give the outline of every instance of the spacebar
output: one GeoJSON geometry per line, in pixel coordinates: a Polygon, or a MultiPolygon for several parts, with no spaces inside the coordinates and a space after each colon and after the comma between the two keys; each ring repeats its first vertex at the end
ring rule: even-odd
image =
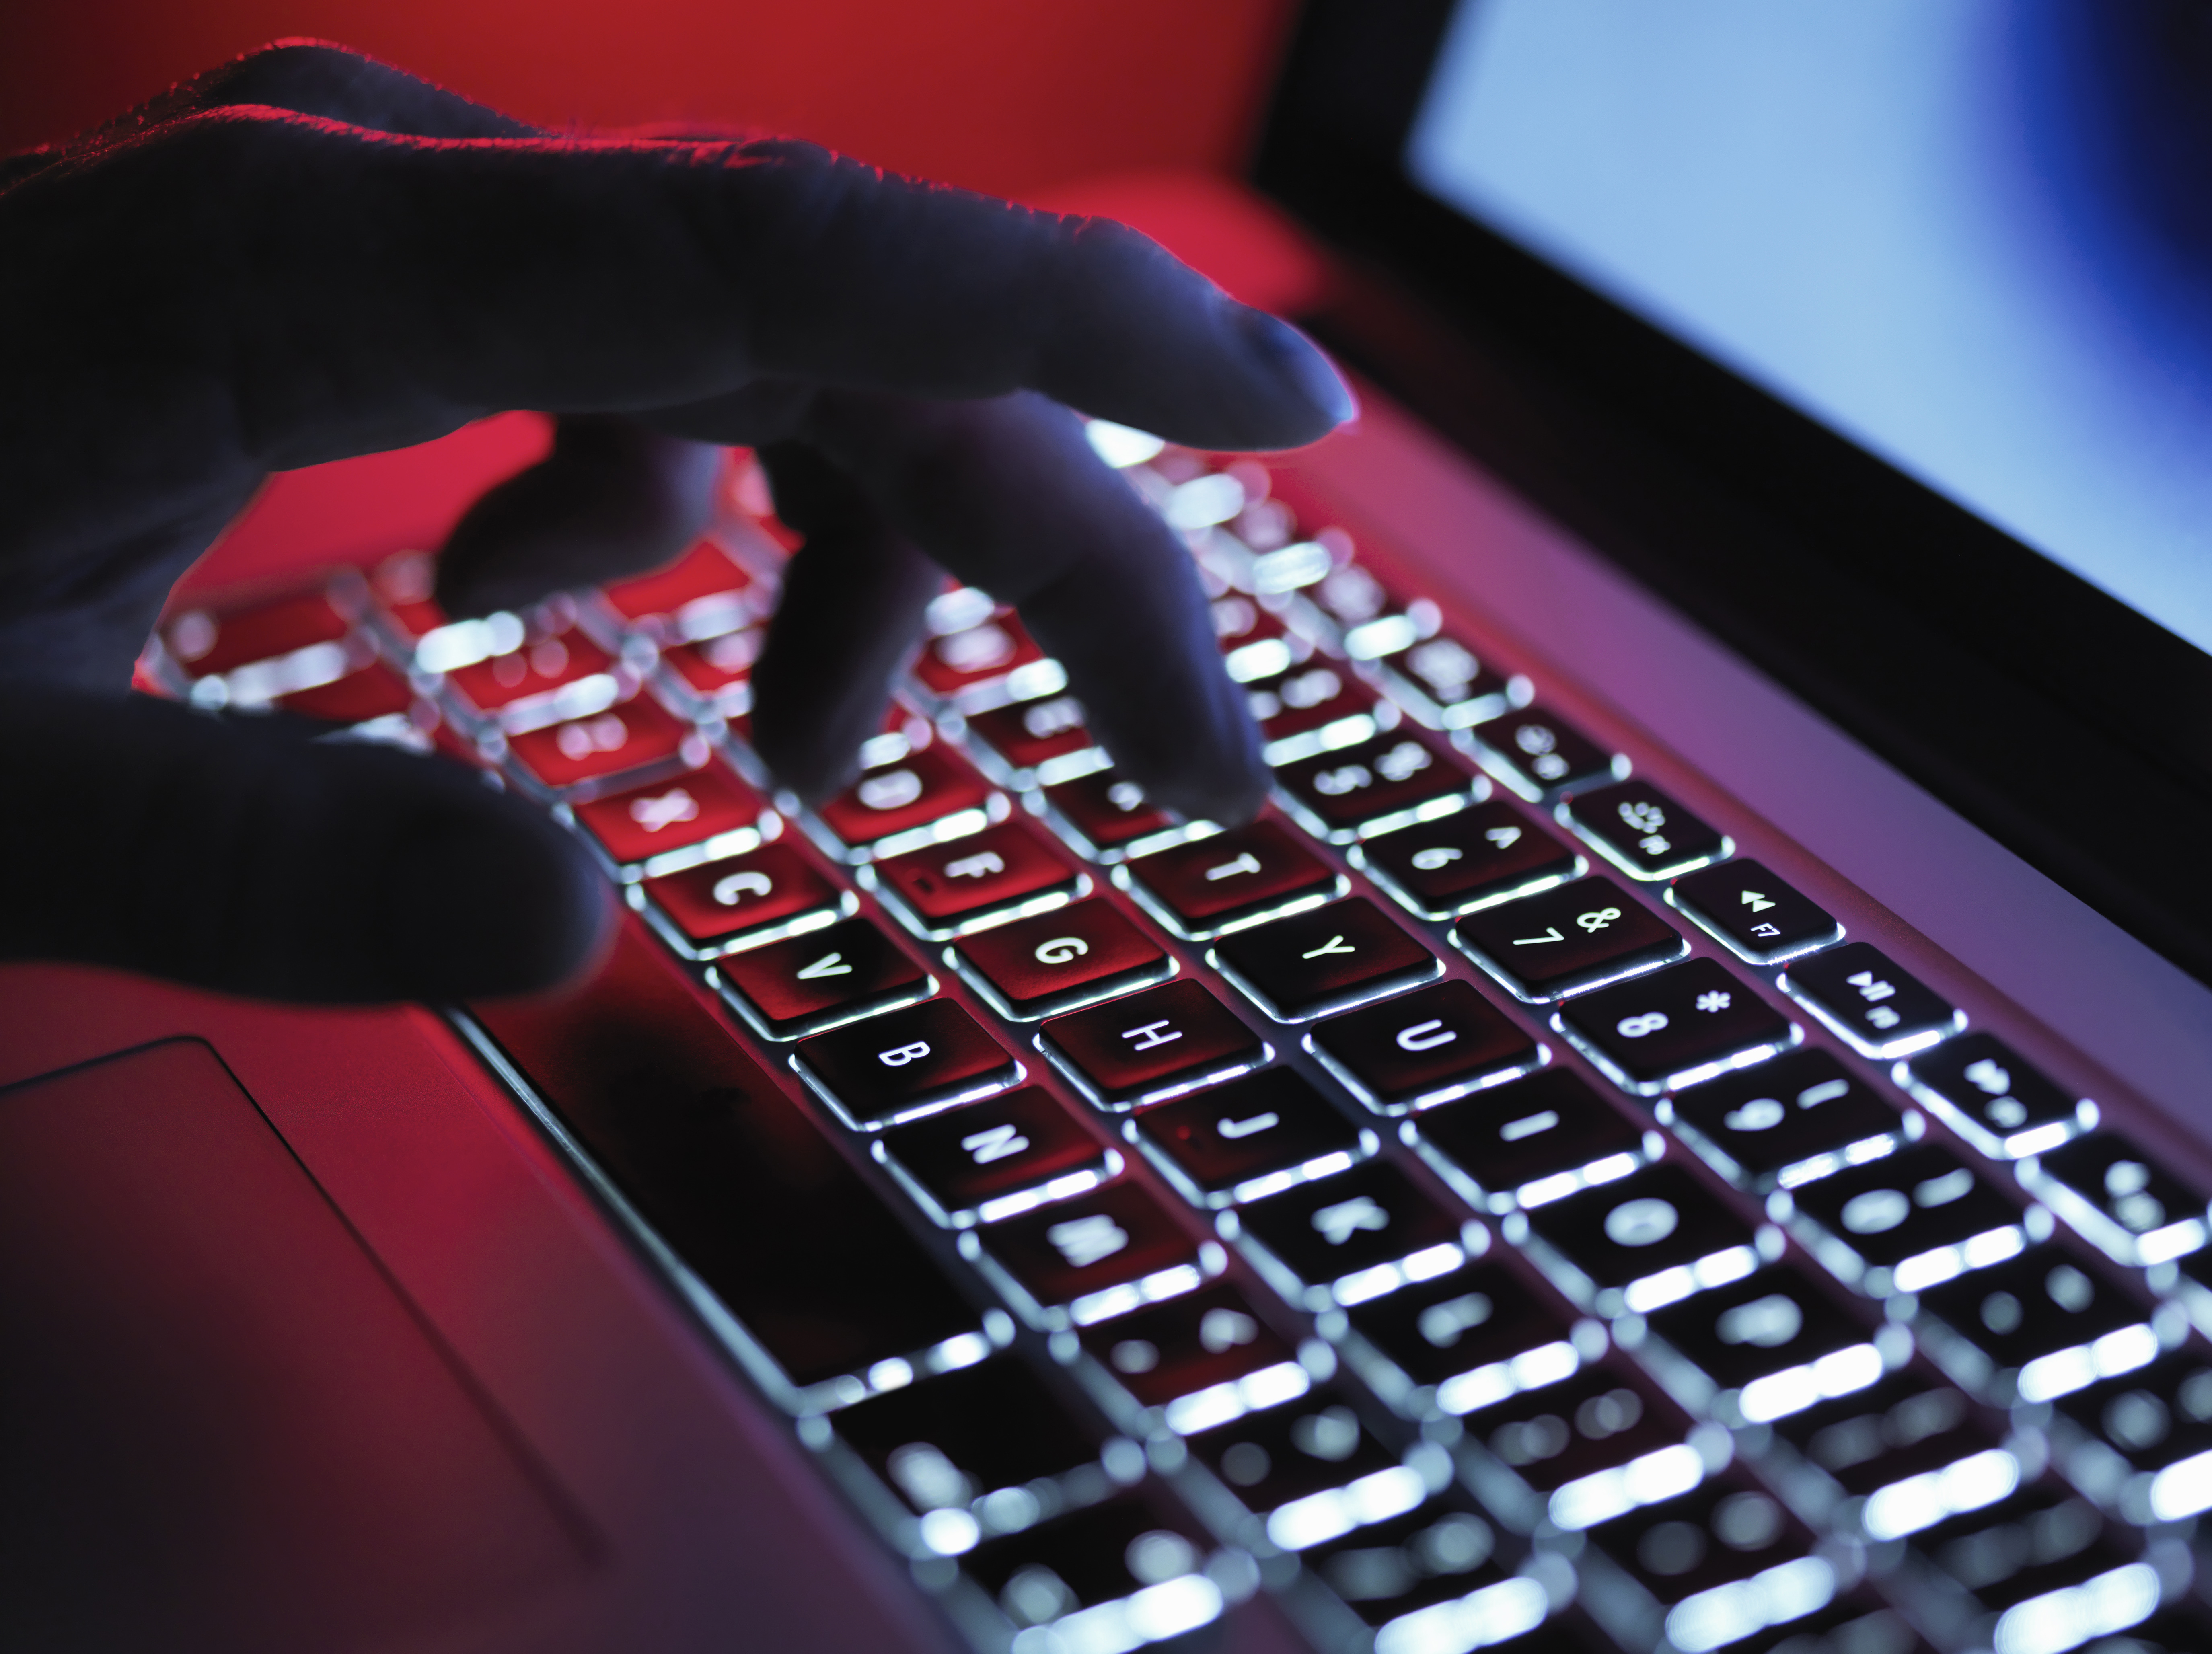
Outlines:
{"type": "Polygon", "coordinates": [[[587,987],[559,1000],[471,1006],[471,1012],[659,1235],[726,1304],[795,1385],[805,1386],[921,1350],[977,1327],[981,1315],[799,1106],[774,1083],[671,961],[630,921],[606,965],[587,987]]]}

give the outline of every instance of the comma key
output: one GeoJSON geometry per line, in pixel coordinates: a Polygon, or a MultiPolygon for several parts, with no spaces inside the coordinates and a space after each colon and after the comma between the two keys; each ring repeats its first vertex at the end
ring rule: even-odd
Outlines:
{"type": "Polygon", "coordinates": [[[1159,1099],[1208,1081],[1230,1077],[1266,1061],[1271,1050],[1202,983],[1184,978],[1048,1021],[1037,1037],[1038,1045],[1097,1102],[1116,1110],[1159,1099]]]}
{"type": "Polygon", "coordinates": [[[1018,1020],[1032,1020],[1129,991],[1173,974],[1176,963],[1109,899],[1092,897],[1052,911],[969,934],[948,952],[957,969],[1002,1012],[1018,1020]]]}
{"type": "Polygon", "coordinates": [[[1115,875],[1178,933],[1195,939],[1209,939],[1236,927],[1304,906],[1316,905],[1342,892],[1345,881],[1278,822],[1265,819],[1239,829],[1152,854],[1126,865],[1115,875]]]}
{"type": "Polygon", "coordinates": [[[1656,967],[1686,955],[1688,946],[1678,933],[1606,878],[1589,878],[1463,916],[1452,934],[1459,946],[1519,998],[1530,1002],[1553,999],[1656,967]]]}

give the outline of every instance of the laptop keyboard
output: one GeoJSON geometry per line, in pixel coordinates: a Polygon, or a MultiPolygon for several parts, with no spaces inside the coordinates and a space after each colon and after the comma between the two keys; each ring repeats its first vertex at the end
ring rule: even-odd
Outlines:
{"type": "Polygon", "coordinates": [[[1337,528],[1299,521],[1251,460],[1225,465],[1102,427],[1100,447],[1188,538],[1277,779],[1267,815],[1225,832],[1159,811],[1092,745],[1060,668],[981,593],[949,591],[856,783],[817,811],[778,807],[745,740],[752,666],[787,543],[742,510],[671,569],[511,615],[447,623],[416,557],[306,593],[177,616],[150,659],[157,678],[202,705],[290,708],[479,764],[576,830],[632,910],[610,966],[580,1000],[455,1012],[456,1021],[859,1511],[981,1650],[1110,1654],[1177,1638],[1266,1593],[1321,1651],[1810,1654],[2205,1649],[2192,1529],[2212,1490],[2212,1253],[2205,1199],[2079,1098],[1766,867],[1756,824],[1701,820],[1421,593],[1388,589],[1337,528]]]}

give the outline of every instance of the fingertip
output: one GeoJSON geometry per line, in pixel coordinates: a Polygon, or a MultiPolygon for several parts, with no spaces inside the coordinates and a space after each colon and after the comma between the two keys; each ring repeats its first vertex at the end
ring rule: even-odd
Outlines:
{"type": "Polygon", "coordinates": [[[592,969],[611,945],[619,914],[612,890],[574,838],[537,812],[513,800],[495,800],[494,809],[425,809],[399,829],[378,885],[385,971],[410,997],[435,1000],[542,993],[574,981],[592,969]]]}
{"type": "Polygon", "coordinates": [[[1315,419],[1310,434],[1298,439],[1302,441],[1314,441],[1358,416],[1358,402],[1350,387],[1323,352],[1294,326],[1261,310],[1246,307],[1238,319],[1238,327],[1251,350],[1265,362],[1272,374],[1310,410],[1315,419]]]}

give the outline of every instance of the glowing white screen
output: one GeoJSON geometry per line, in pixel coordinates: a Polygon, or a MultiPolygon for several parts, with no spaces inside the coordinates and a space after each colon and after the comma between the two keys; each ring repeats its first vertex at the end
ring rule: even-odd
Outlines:
{"type": "Polygon", "coordinates": [[[1422,188],[1515,239],[2065,565],[2202,648],[2212,648],[2212,378],[2198,353],[2160,350],[2084,258],[2021,141],[2018,88],[2005,81],[2017,14],[2005,0],[1462,0],[1407,145],[1407,167],[1422,188]]]}

